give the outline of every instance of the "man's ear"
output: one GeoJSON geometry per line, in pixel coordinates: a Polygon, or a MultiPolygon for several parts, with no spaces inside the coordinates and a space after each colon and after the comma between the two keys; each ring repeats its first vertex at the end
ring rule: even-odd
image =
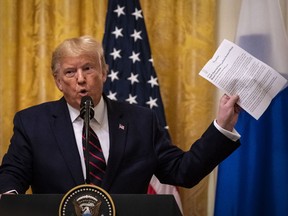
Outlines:
{"type": "Polygon", "coordinates": [[[103,78],[103,84],[106,80],[108,75],[109,66],[107,63],[102,70],[103,78]]]}
{"type": "Polygon", "coordinates": [[[53,75],[55,83],[58,89],[62,92],[63,89],[60,78],[58,77],[56,73],[53,74],[53,75]]]}

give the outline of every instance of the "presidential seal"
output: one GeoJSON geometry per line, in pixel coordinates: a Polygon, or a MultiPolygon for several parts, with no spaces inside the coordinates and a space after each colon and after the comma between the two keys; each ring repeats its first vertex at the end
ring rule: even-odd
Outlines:
{"type": "Polygon", "coordinates": [[[108,193],[100,187],[92,185],[88,185],[84,184],[86,185],[81,185],[74,188],[69,191],[64,196],[59,207],[59,216],[114,216],[116,215],[115,211],[115,207],[112,199],[108,193]]]}

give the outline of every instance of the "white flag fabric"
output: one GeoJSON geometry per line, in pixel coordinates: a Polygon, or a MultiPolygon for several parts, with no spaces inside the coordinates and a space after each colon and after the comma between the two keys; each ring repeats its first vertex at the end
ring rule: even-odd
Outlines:
{"type": "Polygon", "coordinates": [[[243,0],[241,8],[240,17],[237,30],[235,43],[249,52],[253,55],[273,68],[283,75],[287,77],[288,71],[288,43],[286,31],[279,2],[278,0],[243,0]]]}

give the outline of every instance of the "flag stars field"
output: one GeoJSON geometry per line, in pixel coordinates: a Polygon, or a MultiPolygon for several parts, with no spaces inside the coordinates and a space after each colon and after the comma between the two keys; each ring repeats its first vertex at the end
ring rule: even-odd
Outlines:
{"type": "Polygon", "coordinates": [[[119,80],[119,79],[118,75],[119,71],[114,71],[112,69],[110,74],[108,74],[108,77],[110,77],[112,82],[115,80],[119,80]]]}
{"type": "Polygon", "coordinates": [[[117,17],[120,17],[121,15],[125,15],[124,8],[125,10],[125,7],[121,7],[118,5],[117,4],[117,9],[114,10],[115,13],[117,13],[117,17]]]}
{"type": "Polygon", "coordinates": [[[114,31],[111,33],[115,35],[116,39],[119,37],[123,37],[122,30],[123,32],[123,28],[118,29],[117,26],[116,26],[114,31]]]}
{"type": "Polygon", "coordinates": [[[143,18],[142,13],[141,15],[142,11],[143,10],[137,10],[139,9],[135,8],[135,12],[132,13],[133,16],[135,16],[135,19],[138,20],[138,18],[143,18]]]}
{"type": "Polygon", "coordinates": [[[131,104],[137,104],[136,97],[137,99],[137,95],[133,96],[130,94],[129,93],[129,98],[128,98],[125,100],[131,104]]]}
{"type": "Polygon", "coordinates": [[[136,40],[138,39],[142,40],[142,39],[141,35],[140,35],[142,31],[138,31],[138,33],[134,28],[134,32],[135,33],[131,34],[132,35],[130,36],[134,38],[134,42],[138,41],[136,40]]]}
{"type": "Polygon", "coordinates": [[[114,57],[113,58],[115,61],[117,58],[121,58],[120,52],[122,51],[120,49],[118,50],[114,48],[113,47],[113,52],[109,54],[114,57]]]}
{"type": "Polygon", "coordinates": [[[128,57],[130,58],[128,59],[132,59],[133,63],[137,62],[135,61],[140,61],[139,54],[140,56],[140,52],[136,53],[133,51],[132,50],[132,55],[128,57]]]}
{"type": "Polygon", "coordinates": [[[144,21],[143,12],[137,1],[129,1],[129,4],[125,1],[120,0],[112,3],[107,14],[109,14],[109,23],[106,27],[103,43],[105,58],[109,67],[108,79],[106,81],[104,87],[104,91],[110,99],[127,102],[131,104],[135,104],[152,109],[157,113],[160,123],[163,127],[167,126],[164,114],[164,110],[159,87],[158,79],[154,67],[147,34],[144,21]]]}
{"type": "Polygon", "coordinates": [[[133,74],[133,71],[130,76],[129,78],[128,76],[128,80],[130,80],[132,86],[134,83],[139,83],[139,82],[138,78],[139,74],[133,74]]]}
{"type": "MultiPolygon", "coordinates": [[[[109,67],[109,74],[104,86],[104,92],[110,99],[120,101],[153,109],[157,116],[160,124],[163,128],[168,129],[165,118],[165,114],[156,72],[153,65],[153,61],[141,6],[138,0],[133,0],[129,1],[125,0],[118,0],[116,1],[111,1],[108,7],[105,31],[103,43],[105,58],[109,67]]],[[[166,185],[156,186],[156,184],[160,184],[159,180],[158,183],[153,183],[153,189],[158,188],[157,194],[160,188],[164,191],[173,191],[177,202],[181,204],[177,190],[174,186],[166,185]]],[[[169,138],[169,132],[166,130],[168,136],[169,138]]]]}
{"type": "Polygon", "coordinates": [[[151,76],[149,81],[147,82],[151,85],[152,89],[154,86],[158,86],[158,84],[157,77],[155,77],[151,76]]]}
{"type": "Polygon", "coordinates": [[[109,94],[106,96],[109,98],[112,100],[113,100],[117,101],[116,94],[117,96],[117,92],[115,92],[109,91],[109,94]]]}
{"type": "Polygon", "coordinates": [[[151,110],[154,106],[157,107],[158,107],[157,102],[156,104],[157,98],[153,99],[152,97],[149,97],[149,101],[146,102],[146,104],[148,104],[151,110]]]}

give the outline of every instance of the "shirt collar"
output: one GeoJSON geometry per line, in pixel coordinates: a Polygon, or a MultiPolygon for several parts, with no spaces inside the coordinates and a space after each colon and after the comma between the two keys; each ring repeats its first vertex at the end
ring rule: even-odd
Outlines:
{"type": "MultiPolygon", "coordinates": [[[[105,111],[105,103],[102,95],[100,101],[94,108],[94,119],[101,125],[103,123],[105,111]]],[[[72,123],[73,122],[74,122],[79,118],[81,118],[79,114],[79,110],[78,110],[74,108],[70,105],[67,103],[68,108],[72,123]]]]}

